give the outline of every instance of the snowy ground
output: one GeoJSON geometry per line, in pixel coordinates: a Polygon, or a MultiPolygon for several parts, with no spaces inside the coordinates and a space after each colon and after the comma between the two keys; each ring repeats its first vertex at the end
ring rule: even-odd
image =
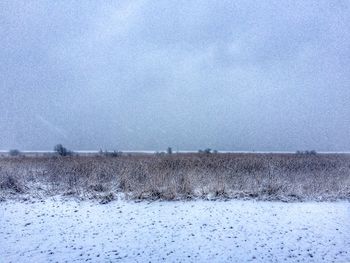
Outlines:
{"type": "Polygon", "coordinates": [[[155,262],[249,262],[350,262],[350,202],[318,203],[312,202],[304,203],[261,202],[251,201],[226,201],[146,202],[116,201],[103,205],[87,201],[82,202],[57,200],[47,200],[43,202],[28,203],[9,201],[0,203],[0,262],[155,262]]]}

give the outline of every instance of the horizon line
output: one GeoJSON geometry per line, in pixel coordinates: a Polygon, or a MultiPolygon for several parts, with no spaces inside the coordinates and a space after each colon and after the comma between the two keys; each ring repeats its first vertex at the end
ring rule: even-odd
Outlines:
{"type": "MultiPolygon", "coordinates": [[[[311,150],[306,150],[284,151],[275,150],[270,151],[250,150],[221,150],[211,149],[211,151],[216,151],[219,153],[279,153],[283,154],[302,152],[309,151],[313,151],[311,150]]],[[[163,152],[165,153],[168,151],[164,150],[103,150],[103,152],[112,152],[117,151],[115,152],[130,153],[159,153],[163,152]]],[[[9,150],[0,150],[0,154],[8,153],[12,150],[17,150],[22,153],[55,153],[55,151],[53,150],[27,150],[11,149],[9,150]]],[[[316,153],[323,154],[350,154],[350,150],[348,151],[317,151],[315,150],[316,153]]],[[[100,152],[100,150],[70,150],[74,153],[91,153],[91,154],[100,152]]],[[[173,148],[173,153],[198,153],[199,150],[174,150],[173,148]]]]}

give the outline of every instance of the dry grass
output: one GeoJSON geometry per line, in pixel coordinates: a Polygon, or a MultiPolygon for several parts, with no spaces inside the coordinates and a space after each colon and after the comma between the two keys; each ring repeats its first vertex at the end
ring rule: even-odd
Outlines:
{"type": "Polygon", "coordinates": [[[0,198],[9,198],[21,195],[36,197],[61,194],[90,198],[99,198],[103,202],[112,201],[116,194],[123,193],[129,198],[142,199],[162,199],[169,200],[189,198],[252,198],[274,200],[322,200],[345,199],[350,200],[350,155],[324,155],[266,154],[173,154],[164,156],[150,155],[120,156],[116,158],[98,156],[92,157],[8,157],[0,159],[0,198]]]}

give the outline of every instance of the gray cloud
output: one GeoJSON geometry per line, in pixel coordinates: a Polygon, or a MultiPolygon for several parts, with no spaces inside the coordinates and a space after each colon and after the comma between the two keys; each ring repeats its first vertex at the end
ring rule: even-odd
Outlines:
{"type": "Polygon", "coordinates": [[[197,149],[207,147],[225,150],[285,150],[310,149],[335,151],[350,149],[350,29],[350,12],[348,1],[113,1],[101,3],[96,1],[16,1],[0,2],[0,148],[51,149],[58,141],[74,149],[164,149],[169,145],[181,149],[197,149]]]}

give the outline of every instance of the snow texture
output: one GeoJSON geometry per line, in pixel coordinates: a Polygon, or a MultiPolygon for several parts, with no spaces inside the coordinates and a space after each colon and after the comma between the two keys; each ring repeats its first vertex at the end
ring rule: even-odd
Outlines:
{"type": "Polygon", "coordinates": [[[0,262],[154,262],[317,262],[350,262],[350,202],[320,202],[293,203],[250,201],[209,201],[147,202],[115,201],[105,205],[101,205],[94,202],[50,199],[45,201],[29,202],[21,202],[9,201],[0,203],[0,262]]]}

